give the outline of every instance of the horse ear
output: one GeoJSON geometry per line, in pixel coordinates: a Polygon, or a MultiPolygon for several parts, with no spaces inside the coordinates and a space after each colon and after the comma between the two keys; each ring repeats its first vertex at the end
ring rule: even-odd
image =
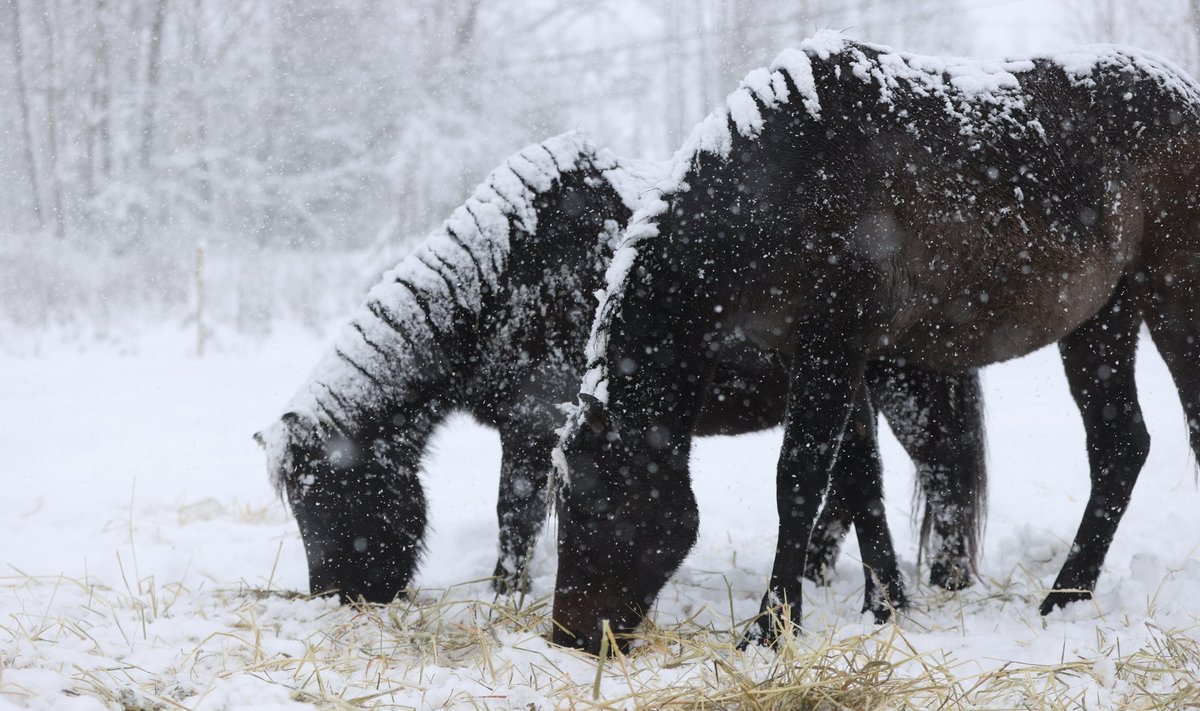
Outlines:
{"type": "Polygon", "coordinates": [[[612,419],[608,410],[602,402],[594,396],[586,393],[579,393],[578,397],[580,402],[580,414],[581,422],[587,426],[593,433],[600,434],[614,431],[612,419]]]}
{"type": "Polygon", "coordinates": [[[312,414],[302,409],[287,411],[280,418],[291,442],[306,443],[314,439],[318,430],[318,422],[312,414]]]}

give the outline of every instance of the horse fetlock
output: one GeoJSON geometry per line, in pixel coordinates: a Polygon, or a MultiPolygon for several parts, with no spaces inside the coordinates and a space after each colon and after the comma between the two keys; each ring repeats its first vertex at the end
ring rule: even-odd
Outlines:
{"type": "Polygon", "coordinates": [[[936,586],[949,591],[959,591],[971,586],[975,581],[969,560],[965,556],[939,557],[932,561],[930,567],[930,583],[936,586]]]}
{"type": "Polygon", "coordinates": [[[781,641],[794,637],[800,633],[802,614],[799,605],[778,602],[784,598],[779,592],[768,592],[764,597],[759,614],[747,629],[738,645],[739,649],[745,650],[752,644],[772,648],[777,647],[781,641]]]}
{"type": "Polygon", "coordinates": [[[909,603],[901,581],[897,580],[890,580],[881,585],[881,581],[872,573],[868,572],[868,579],[871,583],[865,589],[862,613],[871,613],[876,624],[885,624],[892,621],[896,612],[908,609],[909,603]]]}
{"type": "Polygon", "coordinates": [[[530,588],[527,560],[502,556],[498,561],[493,573],[492,582],[493,589],[500,594],[507,594],[528,593],[530,588]]]}

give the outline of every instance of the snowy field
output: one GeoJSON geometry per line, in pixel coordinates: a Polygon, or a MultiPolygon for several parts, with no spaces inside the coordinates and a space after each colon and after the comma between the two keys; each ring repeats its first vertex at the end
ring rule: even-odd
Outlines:
{"type": "Polygon", "coordinates": [[[36,357],[0,356],[0,709],[189,708],[497,707],[694,704],[708,697],[755,705],[755,689],[823,684],[828,701],[877,705],[1016,707],[1175,707],[1200,703],[1200,524],[1200,502],[1177,399],[1163,364],[1145,339],[1138,377],[1154,448],[1106,564],[1096,599],[1042,619],[1035,608],[1060,567],[1086,501],[1088,480],[1082,432],[1053,349],[986,371],[992,495],[980,585],[957,595],[933,590],[919,583],[911,510],[912,466],[888,434],[884,442],[889,514],[915,606],[898,624],[875,628],[861,614],[861,574],[853,544],[848,545],[831,588],[807,590],[805,628],[781,655],[733,652],[729,644],[757,607],[772,560],[775,521],[772,484],[779,433],[701,441],[692,466],[702,517],[699,543],[661,597],[647,643],[628,657],[611,661],[597,674],[597,661],[546,644],[555,559],[549,540],[538,546],[530,596],[498,600],[480,578],[491,571],[496,555],[495,493],[500,449],[495,434],[460,417],[441,430],[426,466],[433,532],[414,601],[358,611],[303,597],[307,576],[298,531],[267,483],[262,455],[249,435],[272,419],[321,353],[322,344],[312,337],[278,334],[260,344],[195,358],[188,337],[168,334],[116,352],[45,346],[36,357]]]}

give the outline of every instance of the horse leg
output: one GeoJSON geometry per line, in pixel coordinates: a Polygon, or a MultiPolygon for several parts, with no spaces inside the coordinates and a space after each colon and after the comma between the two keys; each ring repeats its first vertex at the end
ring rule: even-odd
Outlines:
{"type": "Polygon", "coordinates": [[[877,441],[877,419],[864,386],[846,428],[831,477],[831,487],[838,486],[844,491],[844,503],[851,512],[859,543],[865,579],[863,612],[872,612],[877,623],[888,622],[893,610],[906,608],[907,602],[883,503],[882,468],[877,441]]]}
{"type": "Polygon", "coordinates": [[[777,470],[777,504],[779,527],[775,558],[768,590],[760,606],[760,615],[748,631],[743,644],[750,642],[773,644],[789,625],[798,628],[801,620],[801,592],[809,542],[826,491],[841,439],[862,386],[863,368],[862,352],[850,337],[829,333],[827,324],[823,333],[815,328],[803,328],[800,332],[814,337],[798,340],[804,344],[793,358],[790,375],[783,444],[777,470]]]}
{"type": "Polygon", "coordinates": [[[544,428],[536,434],[529,432],[537,427],[515,426],[501,431],[502,458],[497,509],[499,532],[500,555],[494,572],[493,585],[499,593],[528,592],[527,567],[531,550],[546,518],[547,510],[546,492],[550,462],[550,453],[557,440],[552,428],[544,428]]]}
{"type": "Polygon", "coordinates": [[[1142,303],[1143,311],[1154,342],[1167,365],[1179,395],[1184,412],[1191,446],[1196,457],[1200,460],[1200,312],[1200,255],[1184,253],[1176,256],[1175,263],[1158,268],[1153,278],[1153,295],[1142,303]]]}
{"type": "Polygon", "coordinates": [[[1090,598],[1106,554],[1111,544],[1120,520],[1128,505],[1134,485],[1149,452],[1150,438],[1143,421],[1136,391],[1134,368],[1140,314],[1129,297],[1126,285],[1123,281],[1106,307],[1062,340],[1059,345],[1070,389],[1081,414],[1086,433],[1091,479],[1091,494],[1068,557],[1040,611],[1046,614],[1073,601],[1090,598]]]}
{"type": "Polygon", "coordinates": [[[987,478],[981,384],[976,370],[957,373],[934,372],[877,360],[867,368],[868,383],[875,401],[916,467],[918,486],[925,496],[925,512],[921,523],[919,550],[930,554],[930,583],[948,590],[960,590],[972,584],[985,509],[987,478]]]}
{"type": "Polygon", "coordinates": [[[819,585],[827,585],[829,581],[842,545],[853,521],[853,517],[846,498],[848,494],[844,489],[842,480],[848,475],[844,472],[840,456],[832,474],[827,493],[809,542],[804,573],[804,577],[819,585]]]}

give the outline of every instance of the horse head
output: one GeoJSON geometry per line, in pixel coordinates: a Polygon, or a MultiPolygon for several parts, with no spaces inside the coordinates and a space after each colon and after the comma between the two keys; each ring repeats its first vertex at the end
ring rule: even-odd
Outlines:
{"type": "Polygon", "coordinates": [[[628,645],[623,636],[638,626],[660,589],[694,543],[698,520],[687,474],[687,450],[678,448],[669,430],[659,423],[616,422],[607,405],[592,395],[581,394],[578,409],[566,428],[555,458],[566,475],[558,499],[558,535],[559,567],[554,602],[554,626],[552,641],[599,654],[605,625],[617,635],[618,648],[628,645]]]}
{"type": "Polygon", "coordinates": [[[299,525],[308,559],[310,591],[314,594],[336,594],[344,601],[390,602],[408,587],[420,555],[425,526],[425,499],[417,477],[420,447],[414,447],[402,426],[414,419],[402,409],[358,431],[345,431],[302,408],[295,408],[253,437],[265,450],[269,472],[278,492],[286,497],[299,525]]]}

